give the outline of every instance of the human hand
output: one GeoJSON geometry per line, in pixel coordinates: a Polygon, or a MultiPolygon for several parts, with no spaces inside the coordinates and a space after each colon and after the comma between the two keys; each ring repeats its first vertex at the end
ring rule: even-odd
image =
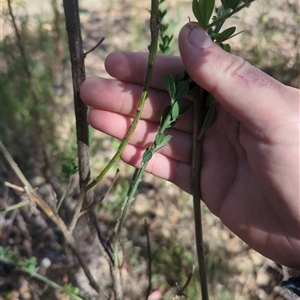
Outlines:
{"type": "MultiPolygon", "coordinates": [[[[141,120],[130,142],[122,155],[123,160],[139,168],[144,149],[150,145],[154,139],[161,113],[170,100],[164,89],[162,77],[165,73],[182,74],[185,68],[196,83],[214,95],[218,101],[216,121],[203,137],[201,188],[203,200],[211,211],[221,219],[224,224],[254,249],[273,260],[287,266],[300,269],[300,248],[299,141],[299,90],[283,85],[247,63],[240,58],[225,52],[218,46],[212,43],[209,37],[195,23],[189,23],[180,31],[179,42],[181,58],[158,55],[151,87],[141,120]]],[[[124,137],[129,127],[139,99],[147,62],[147,54],[139,53],[118,52],[109,55],[106,61],[106,71],[118,80],[95,78],[88,79],[81,88],[82,100],[92,107],[89,115],[89,122],[95,128],[120,139],[124,137]]],[[[148,172],[172,182],[191,193],[192,110],[178,120],[174,128],[168,130],[173,137],[170,143],[153,156],[147,167],[148,172]]]]}

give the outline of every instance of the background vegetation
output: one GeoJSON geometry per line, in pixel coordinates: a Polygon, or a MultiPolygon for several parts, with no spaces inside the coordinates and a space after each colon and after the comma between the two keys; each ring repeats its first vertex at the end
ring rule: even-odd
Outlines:
{"type": "MultiPolygon", "coordinates": [[[[39,2],[29,1],[12,1],[12,7],[20,35],[16,35],[6,1],[2,0],[2,32],[0,44],[1,70],[0,139],[6,146],[25,175],[52,208],[63,198],[59,213],[66,223],[70,222],[78,196],[78,180],[76,172],[77,157],[69,58],[62,3],[56,0],[39,2]]],[[[71,297],[67,287],[71,284],[85,297],[97,299],[96,292],[91,288],[79,263],[67,246],[56,226],[31,204],[10,210],[8,208],[27,199],[22,192],[8,186],[7,182],[21,187],[20,181],[0,157],[1,187],[0,241],[1,245],[0,284],[0,299],[67,299],[71,297]],[[60,290],[24,271],[20,266],[33,270],[66,288],[60,290]]],[[[122,271],[125,299],[144,299],[148,286],[148,252],[147,231],[149,236],[152,254],[152,287],[149,299],[169,299],[176,294],[176,282],[181,288],[196,261],[195,255],[192,216],[192,201],[189,196],[169,183],[146,175],[131,209],[123,232],[122,245],[124,253],[122,271]],[[146,218],[149,225],[148,231],[143,225],[146,218]]],[[[206,247],[208,281],[212,299],[290,299],[291,294],[278,287],[279,282],[289,271],[260,256],[237,238],[204,207],[204,239],[206,247]]],[[[287,84],[299,87],[299,7],[297,0],[281,1],[258,1],[229,22],[245,32],[230,41],[233,52],[242,56],[277,79],[287,84]]],[[[148,17],[149,1],[135,1],[125,0],[103,1],[85,0],[80,3],[84,47],[87,52],[104,36],[106,41],[86,58],[86,76],[106,76],[103,66],[103,60],[109,52],[117,50],[146,51],[149,43],[148,17]]],[[[130,167],[120,163],[121,172],[111,192],[96,209],[98,227],[106,238],[111,235],[133,171],[130,167]]],[[[97,249],[89,234],[85,218],[81,218],[75,230],[75,236],[78,246],[94,276],[109,295],[112,290],[109,265],[104,257],[99,257],[97,249]]],[[[118,142],[98,132],[91,130],[92,176],[99,173],[116,150],[118,142]]],[[[175,35],[171,55],[178,54],[176,37],[181,27],[191,16],[191,1],[166,1],[164,5],[168,8],[169,32],[175,35]]],[[[114,176],[113,170],[96,188],[95,197],[100,199],[111,184],[114,176]]],[[[186,292],[190,299],[197,299],[200,293],[195,274],[186,292]]]]}

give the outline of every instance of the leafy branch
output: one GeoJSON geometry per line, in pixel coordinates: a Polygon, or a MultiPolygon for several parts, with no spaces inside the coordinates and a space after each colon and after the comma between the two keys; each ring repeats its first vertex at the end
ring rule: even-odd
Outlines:
{"type": "Polygon", "coordinates": [[[149,54],[147,68],[143,88],[136,112],[134,118],[128,131],[125,137],[119,146],[118,150],[100,174],[91,182],[86,186],[85,190],[87,191],[96,186],[99,181],[103,178],[115,163],[118,162],[123,151],[127,145],[140,119],[148,94],[150,83],[152,76],[155,59],[157,50],[158,37],[159,29],[159,19],[158,4],[158,0],[152,0],[151,3],[150,32],[151,30],[151,43],[149,47],[149,54]]]}
{"type": "MultiPolygon", "coordinates": [[[[194,105],[193,145],[192,166],[192,186],[194,213],[194,218],[196,242],[202,298],[204,300],[209,300],[205,268],[204,250],[203,241],[201,214],[201,189],[200,185],[201,179],[202,151],[202,139],[205,132],[214,122],[216,118],[216,107],[217,102],[212,95],[209,94],[200,87],[197,87],[194,94],[195,98],[194,105]]],[[[205,29],[213,41],[229,53],[231,49],[230,44],[223,44],[223,42],[233,37],[236,29],[235,27],[231,27],[220,32],[225,20],[232,16],[243,8],[248,6],[253,0],[242,1],[245,3],[240,6],[241,0],[222,0],[222,4],[219,8],[215,8],[216,15],[212,16],[215,5],[215,0],[193,0],[193,12],[200,26],[205,29]],[[209,23],[211,17],[213,22],[209,23]]]]}
{"type": "Polygon", "coordinates": [[[141,167],[136,173],[131,185],[128,191],[127,195],[121,215],[120,219],[116,227],[115,257],[117,262],[118,244],[119,236],[125,220],[128,209],[134,198],[135,193],[144,173],[148,163],[151,159],[154,153],[163,147],[171,140],[172,136],[170,135],[165,135],[165,130],[172,127],[176,122],[179,117],[187,111],[190,107],[189,105],[185,104],[183,98],[187,93],[189,89],[189,82],[186,80],[182,80],[178,74],[175,79],[169,74],[164,75],[164,81],[168,88],[171,98],[171,104],[165,108],[163,112],[161,117],[157,135],[156,134],[155,140],[152,144],[151,147],[146,150],[143,155],[141,167]]]}
{"type": "MultiPolygon", "coordinates": [[[[194,83],[186,72],[181,78],[177,73],[174,77],[169,74],[165,74],[164,79],[164,84],[170,97],[171,104],[165,108],[162,114],[158,130],[155,139],[150,148],[146,149],[143,155],[140,169],[136,171],[127,195],[121,214],[121,216],[116,225],[116,235],[114,248],[115,262],[115,266],[118,267],[118,246],[120,233],[124,223],[129,206],[133,202],[135,193],[144,173],[148,163],[156,152],[167,144],[173,136],[165,135],[165,130],[172,127],[176,122],[178,118],[188,110],[190,106],[185,104],[184,98],[188,93],[192,93],[194,97],[194,118],[193,141],[192,182],[194,210],[194,217],[199,270],[202,295],[202,299],[209,300],[204,263],[204,258],[201,219],[201,192],[200,188],[201,174],[201,150],[202,138],[206,130],[214,123],[216,116],[216,110],[215,106],[217,102],[212,95],[210,95],[194,83]]],[[[215,43],[219,45],[226,51],[230,52],[230,45],[222,43],[234,36],[236,28],[232,27],[220,32],[225,20],[243,8],[249,5],[250,1],[239,6],[241,0],[223,0],[220,8],[215,8],[215,1],[213,0],[193,0],[193,12],[198,21],[199,25],[205,29],[215,43]],[[212,17],[214,8],[217,14],[212,17]],[[211,17],[214,22],[209,23],[211,17]]],[[[160,41],[161,39],[160,50],[163,52],[168,49],[170,40],[168,36],[165,37],[167,26],[160,26],[160,41]]],[[[158,15],[162,18],[166,15],[166,9],[158,15]]]]}
{"type": "MultiPolygon", "coordinates": [[[[159,4],[158,0],[152,0],[151,3],[150,31],[151,33],[151,43],[149,47],[148,46],[149,52],[148,62],[145,80],[141,97],[134,119],[128,132],[125,138],[119,148],[118,151],[114,157],[118,157],[119,159],[121,153],[127,144],[132,134],[135,129],[142,112],[142,110],[146,100],[150,84],[151,79],[158,46],[159,24],[159,4]]],[[[126,214],[134,194],[139,183],[142,175],[145,170],[146,166],[144,166],[142,171],[138,171],[138,174],[135,178],[135,184],[129,188],[127,200],[126,198],[121,214],[121,216],[116,225],[115,233],[116,232],[114,247],[114,256],[115,268],[119,268],[118,257],[119,237],[122,227],[124,223],[126,214]]]]}

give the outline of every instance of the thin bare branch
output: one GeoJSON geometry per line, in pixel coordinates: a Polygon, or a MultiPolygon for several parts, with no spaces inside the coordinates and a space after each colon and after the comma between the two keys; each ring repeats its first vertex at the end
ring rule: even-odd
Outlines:
{"type": "Polygon", "coordinates": [[[105,38],[103,36],[98,43],[92,48],[86,52],[84,53],[84,57],[85,59],[87,55],[93,51],[98,47],[101,45],[105,38]]]}
{"type": "Polygon", "coordinates": [[[21,187],[13,184],[9,182],[5,181],[4,184],[4,185],[12,189],[16,190],[20,192],[24,192],[24,189],[21,187]]]}
{"type": "Polygon", "coordinates": [[[145,218],[144,224],[147,240],[147,245],[148,263],[148,286],[147,290],[146,297],[145,299],[147,300],[150,294],[152,287],[152,280],[151,282],[152,276],[152,263],[151,246],[150,242],[149,229],[150,225],[148,224],[146,219],[145,218]]]}
{"type": "Polygon", "coordinates": [[[0,140],[0,150],[3,154],[8,163],[20,180],[24,186],[25,191],[30,200],[40,208],[46,215],[49,218],[58,226],[64,236],[67,243],[79,261],[91,285],[99,294],[102,298],[100,299],[107,299],[99,285],[95,280],[89,269],[87,264],[80,253],[77,248],[77,244],[72,234],[68,229],[64,222],[59,216],[36,192],[30,184],[22,172],[19,168],[10,154],[6,148],[0,140]]]}
{"type": "Polygon", "coordinates": [[[178,289],[177,294],[177,296],[183,296],[187,298],[187,297],[184,293],[184,292],[187,288],[189,285],[193,275],[194,274],[195,266],[193,266],[191,271],[188,276],[187,280],[183,287],[180,289],[178,289]]]}

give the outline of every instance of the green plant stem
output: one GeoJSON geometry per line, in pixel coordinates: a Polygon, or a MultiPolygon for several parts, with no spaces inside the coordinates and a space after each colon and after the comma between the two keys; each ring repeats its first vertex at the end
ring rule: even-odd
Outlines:
{"type": "MultiPolygon", "coordinates": [[[[136,191],[144,173],[146,168],[149,161],[145,162],[143,162],[141,168],[136,170],[134,174],[133,179],[127,194],[126,200],[125,200],[123,208],[121,212],[121,216],[116,226],[116,234],[114,248],[114,257],[115,265],[117,268],[118,264],[118,254],[119,236],[122,228],[124,224],[127,213],[128,210],[131,203],[133,202],[136,191]]],[[[171,115],[168,115],[163,124],[160,126],[157,134],[163,134],[166,128],[166,124],[170,123],[171,115]]],[[[156,145],[155,141],[149,149],[145,151],[150,151],[152,154],[159,150],[159,146],[156,146],[156,145]]]]}
{"type": "Polygon", "coordinates": [[[16,204],[1,208],[0,207],[0,212],[6,212],[14,210],[26,205],[30,203],[30,200],[25,200],[23,201],[22,201],[16,204]]]}
{"type": "Polygon", "coordinates": [[[34,272],[31,271],[24,267],[18,267],[19,270],[30,275],[32,277],[40,281],[45,283],[55,289],[63,293],[67,294],[72,297],[70,298],[76,300],[82,300],[86,298],[77,295],[71,291],[68,290],[64,287],[56,283],[44,276],[34,271],[34,272]]]}
{"type": "Polygon", "coordinates": [[[118,162],[123,151],[127,145],[140,119],[147,97],[154,66],[157,50],[159,30],[158,0],[152,0],[151,3],[150,32],[151,30],[151,43],[149,47],[149,52],[147,68],[145,78],[141,95],[140,99],[134,118],[130,127],[124,139],[120,145],[116,153],[107,165],[99,175],[92,182],[87,185],[85,189],[86,191],[94,187],[106,174],[116,162],[118,162]]]}
{"type": "Polygon", "coordinates": [[[133,185],[131,185],[122,210],[120,219],[118,221],[116,228],[116,234],[114,246],[114,258],[115,268],[118,268],[118,259],[119,239],[120,233],[125,221],[126,215],[130,205],[133,201],[134,199],[134,195],[141,180],[146,168],[147,164],[148,163],[144,163],[141,168],[137,170],[137,173],[134,180],[133,185]]]}
{"type": "Polygon", "coordinates": [[[203,124],[204,120],[204,108],[203,89],[197,86],[196,97],[194,104],[194,114],[193,133],[192,168],[192,185],[193,201],[194,215],[195,233],[198,262],[201,290],[202,296],[202,300],[209,300],[205,268],[205,266],[202,226],[201,207],[201,170],[202,162],[201,164],[202,152],[202,136],[200,136],[201,128],[203,124]]]}

